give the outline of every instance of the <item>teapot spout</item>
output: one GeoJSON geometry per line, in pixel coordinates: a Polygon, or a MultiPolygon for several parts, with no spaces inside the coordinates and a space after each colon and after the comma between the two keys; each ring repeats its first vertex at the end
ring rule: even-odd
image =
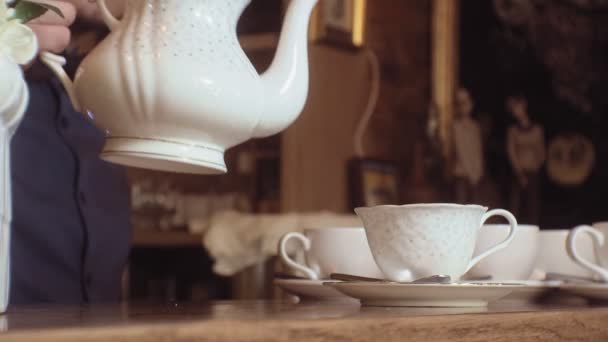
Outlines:
{"type": "Polygon", "coordinates": [[[64,87],[70,99],[75,110],[82,113],[82,109],[78,100],[75,94],[74,84],[65,71],[63,67],[65,66],[66,62],[66,58],[47,52],[43,52],[40,56],[40,60],[51,69],[52,72],[57,76],[64,87]]]}
{"type": "Polygon", "coordinates": [[[267,72],[262,75],[265,98],[265,110],[253,134],[255,138],[265,137],[276,134],[287,128],[299,115],[303,109],[308,95],[309,77],[308,54],[308,30],[311,12],[319,0],[292,0],[288,9],[275,58],[267,72]]]}

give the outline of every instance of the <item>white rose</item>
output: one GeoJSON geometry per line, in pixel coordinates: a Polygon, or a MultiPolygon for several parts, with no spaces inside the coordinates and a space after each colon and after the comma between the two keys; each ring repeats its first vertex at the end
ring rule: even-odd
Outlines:
{"type": "Polygon", "coordinates": [[[9,57],[15,62],[22,65],[29,63],[36,55],[38,48],[38,43],[34,32],[27,26],[23,24],[17,19],[13,18],[14,12],[11,8],[8,8],[7,4],[4,0],[0,0],[0,54],[9,57]]]}

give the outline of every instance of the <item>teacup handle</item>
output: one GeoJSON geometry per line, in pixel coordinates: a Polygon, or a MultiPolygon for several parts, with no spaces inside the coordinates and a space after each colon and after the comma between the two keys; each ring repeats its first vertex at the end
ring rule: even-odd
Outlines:
{"type": "Polygon", "coordinates": [[[575,228],[570,232],[566,241],[566,246],[567,252],[571,259],[583,267],[599,275],[603,282],[608,282],[608,270],[605,269],[596,264],[581,257],[578,251],[575,243],[580,233],[588,233],[592,238],[595,244],[599,247],[603,246],[605,242],[605,235],[593,227],[587,225],[583,225],[575,228]]]}
{"type": "Polygon", "coordinates": [[[286,250],[287,242],[293,238],[301,242],[305,250],[305,251],[309,251],[311,247],[311,242],[309,238],[302,234],[298,232],[291,232],[284,235],[281,239],[279,243],[279,255],[283,263],[292,268],[299,271],[303,272],[309,279],[314,280],[319,280],[319,275],[314,270],[309,267],[300,264],[296,262],[287,254],[286,250]]]}
{"type": "Polygon", "coordinates": [[[490,218],[494,216],[499,216],[503,217],[508,220],[509,226],[509,231],[508,235],[505,240],[474,257],[470,262],[467,268],[465,273],[467,272],[478,263],[485,258],[498,251],[508,246],[512,241],[515,235],[517,226],[517,221],[515,217],[508,211],[501,209],[496,209],[488,212],[483,215],[481,222],[481,227],[483,227],[483,224],[490,218]]]}

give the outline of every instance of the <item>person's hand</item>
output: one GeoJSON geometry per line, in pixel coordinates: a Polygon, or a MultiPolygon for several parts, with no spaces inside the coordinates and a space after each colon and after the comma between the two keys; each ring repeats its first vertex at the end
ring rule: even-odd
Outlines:
{"type": "Polygon", "coordinates": [[[41,0],[37,2],[50,4],[60,9],[63,14],[64,18],[52,11],[47,11],[44,15],[29,22],[27,24],[34,32],[38,38],[39,48],[39,52],[49,51],[55,53],[61,53],[69,45],[71,36],[69,27],[74,21],[76,17],[76,8],[70,2],[55,0],[41,0]]]}
{"type": "MultiPolygon", "coordinates": [[[[101,24],[103,23],[101,12],[96,0],[62,0],[70,3],[75,6],[77,13],[78,18],[86,21],[101,24]]],[[[106,4],[111,13],[117,18],[121,17],[123,13],[126,0],[106,0],[106,4]]]]}

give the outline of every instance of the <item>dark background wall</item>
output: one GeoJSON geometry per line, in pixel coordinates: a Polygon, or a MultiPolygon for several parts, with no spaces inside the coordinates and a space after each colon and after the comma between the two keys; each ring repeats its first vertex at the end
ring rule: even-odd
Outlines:
{"type": "Polygon", "coordinates": [[[608,13],[603,5],[586,7],[575,1],[513,1],[467,0],[461,2],[461,45],[460,73],[462,85],[471,89],[477,104],[476,115],[480,119],[489,138],[486,142],[486,157],[488,161],[489,174],[498,185],[498,196],[505,203],[512,174],[506,157],[504,141],[506,128],[513,121],[504,109],[504,98],[513,91],[522,93],[529,99],[531,119],[544,126],[548,145],[557,135],[578,133],[592,140],[595,149],[595,165],[589,178],[581,185],[569,187],[560,185],[549,178],[543,169],[541,220],[541,228],[569,228],[577,224],[608,219],[606,200],[608,193],[608,164],[605,157],[608,150],[607,98],[604,94],[608,81],[608,31],[606,23],[608,13]],[[501,5],[498,12],[496,4],[501,5]]]}

